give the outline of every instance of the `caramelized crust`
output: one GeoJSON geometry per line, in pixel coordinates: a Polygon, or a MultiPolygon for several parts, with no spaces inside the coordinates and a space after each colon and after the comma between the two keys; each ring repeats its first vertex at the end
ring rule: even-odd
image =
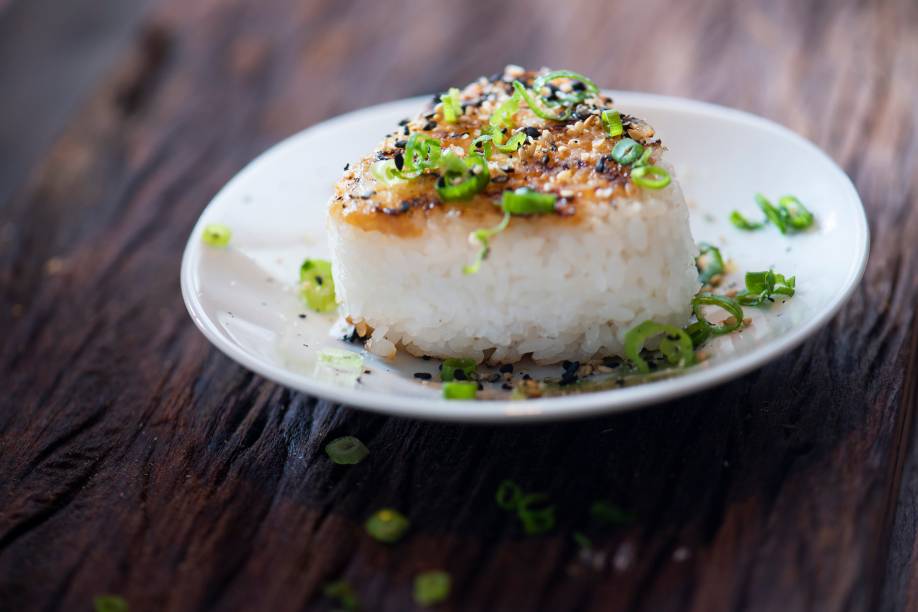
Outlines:
{"type": "MultiPolygon", "coordinates": [[[[377,180],[371,171],[374,163],[403,154],[407,139],[416,132],[440,139],[444,153],[448,150],[464,156],[475,138],[488,128],[491,114],[513,94],[512,81],[519,80],[528,86],[540,74],[509,65],[503,74],[477,80],[460,92],[463,112],[456,123],[446,123],[443,118],[443,107],[438,99],[423,113],[412,119],[403,120],[396,131],[388,135],[376,151],[350,167],[336,185],[336,193],[329,207],[332,220],[345,222],[360,228],[408,237],[422,234],[428,220],[436,215],[454,215],[485,224],[497,222],[501,216],[500,199],[504,191],[524,187],[557,195],[556,214],[519,217],[513,222],[546,223],[576,223],[594,207],[614,206],[616,197],[637,197],[640,190],[630,182],[630,168],[614,161],[610,154],[619,138],[609,138],[601,120],[601,111],[613,108],[611,99],[603,95],[592,97],[576,107],[568,121],[544,120],[535,115],[523,101],[513,118],[514,130],[505,134],[505,141],[518,131],[526,131],[527,140],[516,152],[504,153],[495,148],[489,160],[490,181],[484,190],[467,202],[441,202],[435,189],[437,174],[429,172],[411,181],[390,185],[377,180]]],[[[639,119],[621,114],[626,135],[653,149],[652,161],[657,159],[662,148],[651,127],[639,119]]],[[[562,91],[576,85],[569,81],[561,80],[554,83],[562,91]]]]}

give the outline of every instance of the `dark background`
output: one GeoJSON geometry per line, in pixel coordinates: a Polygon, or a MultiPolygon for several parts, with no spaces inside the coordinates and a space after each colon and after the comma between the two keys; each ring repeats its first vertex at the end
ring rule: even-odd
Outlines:
{"type": "Polygon", "coordinates": [[[410,610],[412,576],[423,569],[444,568],[454,576],[454,593],[442,609],[749,610],[903,610],[918,607],[915,524],[918,508],[918,447],[915,442],[918,275],[918,138],[918,5],[914,1],[592,2],[464,2],[237,0],[0,0],[0,558],[0,610],[89,610],[97,593],[121,593],[135,610],[327,610],[320,587],[341,576],[353,584],[367,610],[410,610]],[[434,424],[369,415],[285,390],[246,371],[210,348],[185,314],[177,281],[180,253],[196,217],[219,187],[267,145],[325,118],[378,102],[442,90],[508,64],[578,69],[606,87],[679,95],[726,104],[777,120],[818,144],[848,172],[866,203],[873,250],[863,284],[841,313],[804,346],[740,380],[682,400],[615,417],[515,428],[434,424]],[[558,506],[558,528],[547,536],[529,537],[492,501],[497,484],[506,477],[549,494],[558,506]],[[409,535],[394,547],[376,543],[362,532],[363,518],[382,505],[399,508],[413,521],[409,535]],[[356,468],[334,467],[321,452],[327,439],[348,433],[365,440],[372,455],[356,468]],[[628,524],[602,529],[590,521],[587,508],[596,499],[609,499],[635,516],[628,524]],[[587,533],[606,562],[586,567],[571,537],[575,529],[587,533]]]}

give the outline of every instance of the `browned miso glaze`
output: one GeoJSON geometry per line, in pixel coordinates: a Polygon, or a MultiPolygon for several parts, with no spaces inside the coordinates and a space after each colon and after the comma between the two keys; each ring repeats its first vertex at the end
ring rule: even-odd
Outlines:
{"type": "MultiPolygon", "coordinates": [[[[495,148],[489,160],[490,181],[485,189],[468,201],[442,203],[435,189],[438,175],[429,171],[416,179],[392,185],[377,180],[371,170],[375,163],[403,154],[407,139],[416,132],[439,139],[445,154],[448,149],[464,157],[472,142],[488,127],[492,112],[513,95],[512,81],[519,80],[530,87],[540,73],[509,66],[503,74],[477,80],[461,91],[462,113],[455,124],[444,121],[442,104],[438,101],[416,117],[402,121],[375,151],[348,168],[338,183],[330,208],[332,218],[360,228],[408,237],[420,235],[432,216],[448,214],[472,219],[481,223],[494,223],[500,218],[500,198],[504,191],[525,187],[557,195],[556,214],[517,219],[533,223],[575,223],[594,206],[611,206],[617,196],[637,197],[639,190],[630,182],[630,168],[614,161],[610,154],[618,138],[610,138],[601,120],[601,111],[613,108],[611,99],[601,94],[590,98],[577,106],[568,121],[541,120],[523,101],[513,118],[514,130],[505,134],[505,140],[522,130],[528,135],[525,142],[516,152],[504,153],[495,148]]],[[[652,128],[641,120],[622,114],[622,122],[626,135],[654,149],[651,159],[655,159],[662,147],[652,128]]],[[[553,84],[563,90],[572,86],[574,81],[560,79],[553,84]]]]}

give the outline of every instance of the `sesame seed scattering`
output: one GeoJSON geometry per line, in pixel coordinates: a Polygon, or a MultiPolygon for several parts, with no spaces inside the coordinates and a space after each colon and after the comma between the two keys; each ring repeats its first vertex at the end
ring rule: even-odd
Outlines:
{"type": "MultiPolygon", "coordinates": [[[[400,172],[405,165],[407,137],[416,133],[440,141],[443,155],[454,154],[466,160],[476,146],[472,143],[492,129],[494,114],[514,96],[514,80],[531,89],[539,76],[547,73],[546,69],[536,72],[509,65],[502,74],[476,80],[457,94],[461,112],[452,123],[445,120],[442,97],[436,96],[429,107],[416,117],[401,121],[374,152],[349,167],[337,185],[330,213],[357,227],[405,236],[422,234],[427,216],[448,214],[480,217],[484,224],[499,220],[502,193],[522,188],[557,196],[554,214],[539,222],[576,222],[589,206],[613,206],[616,196],[639,197],[640,189],[631,179],[632,165],[616,161],[612,151],[622,139],[631,139],[650,152],[642,162],[652,165],[663,148],[652,127],[638,118],[621,114],[622,135],[610,137],[601,114],[613,108],[613,100],[597,91],[570,107],[570,116],[563,120],[541,119],[523,99],[510,117],[513,128],[499,127],[504,145],[516,138],[523,141],[516,150],[505,151],[495,146],[486,162],[490,179],[484,189],[459,204],[441,201],[436,188],[441,169],[429,168],[414,179],[386,185],[371,171],[377,162],[391,160],[400,172]]],[[[549,82],[542,90],[545,100],[563,100],[565,95],[583,91],[583,84],[575,79],[561,78],[549,82]]]]}

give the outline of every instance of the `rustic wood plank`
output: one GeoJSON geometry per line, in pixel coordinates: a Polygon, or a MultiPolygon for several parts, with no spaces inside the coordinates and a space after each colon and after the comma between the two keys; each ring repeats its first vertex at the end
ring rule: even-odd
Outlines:
{"type": "Polygon", "coordinates": [[[3,119],[0,123],[0,151],[4,157],[0,169],[0,207],[6,203],[79,106],[93,90],[93,86],[116,62],[118,52],[126,47],[147,5],[147,0],[124,2],[120,0],[71,0],[64,4],[51,0],[0,0],[0,81],[4,86],[3,119]]]}
{"type": "Polygon", "coordinates": [[[339,576],[352,581],[369,609],[402,610],[411,607],[410,577],[422,568],[443,567],[453,574],[457,590],[447,608],[652,610],[896,608],[915,601],[913,502],[899,496],[915,490],[914,369],[918,283],[915,137],[918,9],[909,0],[807,6],[788,1],[694,6],[658,2],[600,3],[574,0],[562,11],[547,2],[462,4],[415,12],[412,3],[161,0],[127,59],[72,122],[28,186],[0,214],[0,519],[0,600],[13,609],[84,609],[95,593],[118,592],[139,609],[321,609],[320,585],[339,576]],[[430,424],[363,414],[279,388],[232,364],[207,345],[186,317],[178,289],[178,259],[190,228],[210,196],[245,162],[275,140],[333,114],[387,99],[435,91],[511,62],[577,68],[607,86],[691,96],[737,106],[777,119],[823,146],[851,174],[868,208],[874,245],[865,282],[837,319],[799,350],[741,380],[683,400],[621,416],[569,423],[507,428],[430,424]],[[528,538],[492,503],[496,485],[508,476],[559,501],[559,529],[550,537],[528,538]],[[371,510],[388,504],[411,516],[413,532],[394,548],[376,544],[362,533],[361,522],[371,510]],[[355,468],[333,467],[320,452],[329,436],[356,434],[371,447],[371,458],[355,468]],[[633,510],[635,522],[604,531],[589,522],[587,507],[604,497],[633,510]],[[587,531],[608,559],[597,571],[583,566],[569,534],[575,529],[587,531]]]}

